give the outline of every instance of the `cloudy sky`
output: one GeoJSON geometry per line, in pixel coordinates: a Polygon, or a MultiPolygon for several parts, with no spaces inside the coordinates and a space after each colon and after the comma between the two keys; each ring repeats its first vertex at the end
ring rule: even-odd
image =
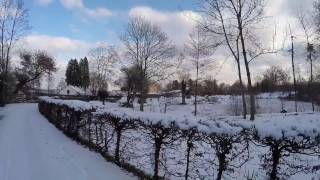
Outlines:
{"type": "MultiPolygon", "coordinates": [[[[45,49],[57,58],[60,70],[57,75],[56,79],[60,79],[64,73],[65,65],[70,58],[79,58],[87,55],[89,50],[101,43],[110,44],[120,46],[119,36],[123,32],[129,17],[139,14],[144,16],[153,22],[159,24],[176,45],[182,45],[195,24],[194,20],[197,16],[198,4],[198,0],[26,0],[25,3],[30,12],[30,24],[32,28],[23,42],[24,48],[37,49],[45,49]]],[[[295,19],[295,15],[298,9],[312,10],[312,0],[268,0],[266,7],[266,13],[269,18],[269,24],[277,24],[278,42],[283,41],[284,33],[288,23],[296,32],[298,38],[301,33],[298,29],[298,25],[295,19]]],[[[221,63],[221,70],[209,73],[221,82],[232,83],[236,78],[236,68],[232,59],[226,59],[228,54],[218,54],[217,57],[221,63]]],[[[270,65],[277,64],[284,68],[289,68],[290,63],[290,59],[285,52],[278,55],[274,55],[262,58],[252,63],[253,70],[253,74],[257,75],[270,65]]],[[[301,57],[298,63],[303,67],[307,63],[301,57]]],[[[265,33],[263,36],[270,35],[265,33]]],[[[273,29],[274,25],[269,28],[273,29]]]]}

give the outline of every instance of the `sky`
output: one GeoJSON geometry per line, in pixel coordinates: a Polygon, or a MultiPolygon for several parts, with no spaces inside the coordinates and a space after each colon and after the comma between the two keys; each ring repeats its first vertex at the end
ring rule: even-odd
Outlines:
{"type": "MultiPolygon", "coordinates": [[[[32,28],[23,40],[22,47],[28,49],[45,49],[57,59],[59,70],[55,78],[57,81],[63,78],[66,64],[72,58],[80,58],[88,55],[89,50],[97,46],[102,43],[110,45],[121,46],[121,42],[118,37],[123,33],[129,18],[136,15],[141,15],[162,27],[172,41],[178,46],[182,46],[195,25],[195,19],[198,15],[199,5],[197,0],[25,0],[25,4],[29,11],[29,20],[32,28]]],[[[279,36],[277,40],[283,42],[285,30],[290,23],[291,28],[295,30],[298,38],[301,33],[298,29],[298,24],[295,18],[296,11],[301,8],[311,10],[312,6],[313,0],[268,0],[266,3],[266,14],[269,18],[269,24],[277,24],[277,31],[279,36]]],[[[227,51],[220,51],[216,56],[219,62],[219,70],[207,73],[222,82],[231,83],[237,79],[235,63],[228,55],[227,51]]],[[[284,53],[261,58],[251,64],[254,77],[260,75],[263,70],[272,65],[276,64],[284,68],[290,68],[290,60],[287,53],[284,53]]],[[[307,65],[305,60],[301,58],[297,61],[302,67],[307,65]]],[[[275,26],[271,25],[268,30],[272,30],[275,26]]],[[[261,37],[267,36],[272,34],[263,34],[261,37]]]]}

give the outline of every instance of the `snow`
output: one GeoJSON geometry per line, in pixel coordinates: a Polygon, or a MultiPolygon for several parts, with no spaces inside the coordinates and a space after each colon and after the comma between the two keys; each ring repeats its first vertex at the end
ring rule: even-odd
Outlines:
{"type": "MultiPolygon", "coordinates": [[[[300,139],[299,136],[314,138],[320,136],[320,113],[302,113],[298,114],[292,113],[283,114],[279,113],[261,114],[257,115],[256,120],[253,122],[242,120],[241,117],[233,116],[195,116],[179,112],[162,113],[158,112],[142,112],[129,108],[118,107],[120,106],[116,103],[107,103],[104,105],[96,101],[88,102],[73,100],[64,100],[54,99],[47,97],[42,97],[41,99],[48,102],[57,104],[66,105],[72,108],[85,110],[94,108],[98,110],[94,114],[108,114],[119,118],[123,120],[138,120],[147,125],[160,124],[166,127],[171,127],[173,124],[184,130],[196,129],[200,132],[208,134],[214,133],[221,134],[233,135],[237,134],[243,130],[243,128],[254,128],[260,138],[272,137],[273,139],[289,138],[297,140],[300,139]]],[[[276,97],[281,96],[281,94],[263,94],[259,97],[276,97]]],[[[153,103],[152,99],[149,103],[153,103]]]]}
{"type": "Polygon", "coordinates": [[[302,137],[306,138],[310,138],[314,139],[320,136],[320,113],[301,113],[297,114],[291,113],[289,114],[266,114],[260,117],[259,116],[255,122],[254,120],[254,126],[260,138],[271,137],[276,140],[279,140],[284,138],[288,138],[295,141],[299,141],[302,137]]]}
{"type": "Polygon", "coordinates": [[[83,88],[82,90],[82,88],[70,85],[69,85],[62,87],[58,92],[58,94],[63,95],[67,95],[65,96],[70,95],[91,95],[90,91],[87,90],[86,92],[83,88]]]}
{"type": "Polygon", "coordinates": [[[235,134],[239,133],[242,129],[241,127],[235,127],[222,121],[220,122],[209,119],[204,117],[196,116],[192,116],[180,114],[167,114],[159,113],[145,112],[135,111],[131,109],[118,107],[119,108],[107,108],[98,110],[97,114],[108,114],[122,119],[131,120],[138,120],[142,121],[145,125],[161,124],[165,127],[171,127],[172,123],[176,125],[181,129],[187,130],[195,128],[199,131],[205,133],[209,134],[213,133],[226,134],[235,134]]]}
{"type": "Polygon", "coordinates": [[[1,116],[0,123],[0,179],[3,180],[88,180],[103,180],[107,179],[122,180],[137,179],[128,174],[115,165],[104,160],[99,154],[92,152],[76,143],[65,136],[45,119],[38,111],[37,104],[12,104],[7,106],[0,112],[1,116]]]}
{"type": "Polygon", "coordinates": [[[56,99],[49,97],[45,96],[41,96],[43,97],[39,97],[40,100],[45,101],[49,103],[60,105],[64,105],[77,111],[89,111],[93,109],[93,107],[90,103],[78,100],[66,100],[56,99]]]}
{"type": "Polygon", "coordinates": [[[166,127],[170,127],[173,123],[182,129],[189,129],[196,128],[198,131],[209,134],[213,133],[233,135],[241,132],[242,128],[253,128],[258,134],[260,138],[271,137],[278,140],[284,138],[288,138],[299,139],[299,136],[315,138],[320,136],[320,113],[307,113],[293,114],[295,113],[283,114],[278,113],[270,114],[262,114],[258,116],[255,121],[242,120],[241,117],[227,116],[214,119],[198,116],[193,116],[182,114],[167,113],[169,114],[150,112],[141,112],[126,108],[116,107],[118,108],[100,108],[97,114],[109,114],[116,117],[129,120],[133,119],[142,121],[146,124],[161,124],[166,127]]]}
{"type": "MultiPolygon", "coordinates": [[[[240,116],[242,111],[241,96],[225,95],[213,95],[215,96],[202,97],[198,97],[198,115],[208,117],[227,116],[225,115],[234,116],[240,116]]],[[[283,109],[289,112],[295,112],[294,101],[290,101],[285,99],[281,99],[278,97],[285,97],[286,93],[277,92],[275,93],[263,93],[256,96],[256,108],[257,114],[276,113],[280,113],[283,109]]],[[[170,97],[166,98],[156,98],[148,99],[145,105],[145,111],[156,112],[164,112],[164,107],[167,103],[167,113],[180,113],[187,114],[192,116],[194,111],[194,98],[186,99],[186,105],[181,105],[181,97],[170,97]]],[[[298,105],[298,112],[304,112],[312,109],[312,106],[310,102],[303,102],[299,101],[297,105],[298,105]]],[[[139,105],[136,98],[134,105],[134,109],[139,110],[139,105]]],[[[320,111],[320,107],[316,105],[316,111],[320,111]]],[[[247,101],[248,110],[249,108],[249,101],[247,101]]],[[[123,100],[127,99],[124,96],[123,100]]],[[[249,100],[249,97],[246,98],[249,100]]]]}

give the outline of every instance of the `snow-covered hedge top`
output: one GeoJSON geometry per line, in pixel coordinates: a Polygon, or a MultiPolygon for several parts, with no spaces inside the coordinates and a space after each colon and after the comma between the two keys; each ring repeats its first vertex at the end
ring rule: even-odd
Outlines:
{"type": "Polygon", "coordinates": [[[239,117],[226,116],[224,117],[218,117],[215,119],[211,119],[199,116],[196,117],[188,115],[168,113],[168,114],[149,112],[145,112],[135,111],[131,109],[118,107],[119,108],[102,108],[97,111],[97,114],[108,114],[124,119],[136,119],[141,121],[146,124],[160,124],[166,127],[170,127],[173,123],[182,129],[186,130],[194,128],[201,132],[209,134],[214,133],[232,135],[237,134],[244,129],[253,129],[261,140],[268,137],[277,140],[284,139],[284,138],[299,142],[304,138],[313,138],[320,137],[320,113],[302,113],[297,115],[295,114],[266,114],[257,116],[255,121],[244,120],[239,117]]]}
{"type": "Polygon", "coordinates": [[[42,101],[48,102],[46,103],[51,103],[59,105],[64,105],[69,107],[70,108],[74,109],[76,111],[89,111],[93,109],[93,107],[90,103],[78,100],[65,100],[50,98],[52,97],[43,96],[38,98],[42,101]]]}
{"type": "Polygon", "coordinates": [[[96,109],[95,115],[101,115],[107,114],[113,116],[118,117],[122,120],[137,120],[142,122],[147,125],[154,125],[159,124],[165,127],[171,127],[173,124],[183,130],[196,129],[201,132],[208,134],[214,133],[218,134],[235,135],[240,133],[244,129],[253,129],[257,134],[260,139],[269,138],[277,140],[284,139],[288,139],[299,142],[305,138],[313,138],[320,137],[320,113],[302,113],[296,114],[292,113],[284,114],[263,114],[257,115],[255,121],[244,120],[240,117],[230,116],[212,118],[197,116],[198,117],[177,113],[170,113],[142,112],[127,108],[117,107],[117,103],[107,103],[104,105],[98,102],[85,102],[77,100],[65,100],[55,99],[48,97],[41,97],[40,100],[50,103],[65,105],[78,111],[81,110],[89,110],[96,109]]]}
{"type": "Polygon", "coordinates": [[[261,138],[271,137],[278,140],[283,138],[294,139],[298,141],[303,137],[311,138],[315,138],[320,136],[320,113],[303,113],[297,114],[291,113],[289,114],[277,114],[265,115],[257,118],[253,123],[253,124],[258,135],[261,138]]]}
{"type": "Polygon", "coordinates": [[[118,107],[116,108],[99,108],[95,114],[101,115],[106,114],[117,117],[124,120],[138,120],[142,122],[147,125],[154,125],[159,124],[165,127],[170,127],[174,124],[179,128],[183,130],[196,129],[201,132],[208,134],[213,134],[211,133],[220,134],[233,135],[238,134],[244,129],[238,126],[231,125],[223,121],[218,121],[198,116],[197,117],[188,115],[167,113],[169,114],[150,112],[146,112],[134,111],[133,109],[118,107]]]}

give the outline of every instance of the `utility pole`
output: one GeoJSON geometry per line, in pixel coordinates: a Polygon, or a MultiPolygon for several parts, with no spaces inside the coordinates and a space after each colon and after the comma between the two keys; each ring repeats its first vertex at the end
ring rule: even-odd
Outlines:
{"type": "Polygon", "coordinates": [[[297,112],[297,88],[296,79],[295,72],[294,57],[294,37],[291,33],[291,53],[292,69],[293,73],[294,87],[295,108],[295,112],[297,112]]]}

